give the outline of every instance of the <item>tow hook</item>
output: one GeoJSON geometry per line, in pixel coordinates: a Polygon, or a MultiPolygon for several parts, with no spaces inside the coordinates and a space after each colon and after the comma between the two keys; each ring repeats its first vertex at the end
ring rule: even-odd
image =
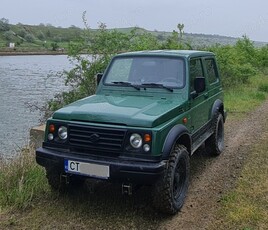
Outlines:
{"type": "Polygon", "coordinates": [[[70,182],[70,176],[69,176],[65,174],[61,174],[61,179],[60,177],[61,182],[65,182],[65,183],[67,186],[70,182]]]}
{"type": "Polygon", "coordinates": [[[123,182],[122,187],[122,194],[125,195],[132,195],[132,184],[124,184],[123,182]]]}

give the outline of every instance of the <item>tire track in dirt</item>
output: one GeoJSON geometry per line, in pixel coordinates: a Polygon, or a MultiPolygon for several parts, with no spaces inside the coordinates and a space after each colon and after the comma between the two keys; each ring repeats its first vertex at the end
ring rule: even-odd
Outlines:
{"type": "Polygon", "coordinates": [[[219,157],[211,158],[200,152],[192,157],[191,162],[191,180],[188,195],[184,206],[178,214],[172,217],[166,219],[159,225],[160,229],[213,229],[214,223],[218,220],[216,214],[220,207],[219,201],[224,193],[233,188],[240,173],[244,161],[250,153],[250,146],[257,142],[261,137],[263,132],[267,132],[262,124],[267,122],[268,114],[268,99],[258,108],[254,111],[248,114],[243,120],[239,121],[236,120],[228,121],[228,116],[225,126],[225,150],[219,157]]]}

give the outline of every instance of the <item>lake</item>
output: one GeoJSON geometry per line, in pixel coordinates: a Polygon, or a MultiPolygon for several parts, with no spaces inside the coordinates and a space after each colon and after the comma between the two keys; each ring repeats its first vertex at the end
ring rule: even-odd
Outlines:
{"type": "Polygon", "coordinates": [[[38,110],[31,111],[29,105],[34,104],[40,106],[53,97],[56,93],[58,93],[68,89],[64,84],[64,79],[58,75],[61,71],[71,69],[72,66],[66,55],[37,55],[35,56],[0,56],[0,157],[10,157],[15,154],[17,150],[21,148],[27,144],[29,140],[29,132],[30,128],[39,124],[41,116],[38,110]]]}

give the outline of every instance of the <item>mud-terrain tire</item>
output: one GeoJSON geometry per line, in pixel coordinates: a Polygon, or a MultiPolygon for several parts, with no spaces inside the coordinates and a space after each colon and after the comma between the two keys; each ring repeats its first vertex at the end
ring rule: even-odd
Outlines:
{"type": "Polygon", "coordinates": [[[62,193],[68,192],[71,189],[75,189],[73,188],[79,187],[83,185],[84,181],[83,179],[71,177],[68,179],[68,183],[66,183],[66,178],[65,180],[63,176],[62,178],[62,174],[57,168],[53,167],[49,167],[51,168],[46,168],[46,176],[48,180],[48,182],[52,190],[55,191],[62,193]]]}
{"type": "Polygon", "coordinates": [[[159,211],[169,214],[174,214],[178,212],[182,207],[188,190],[189,180],[190,167],[189,158],[189,154],[185,147],[181,145],[175,145],[175,146],[170,155],[164,174],[157,182],[153,187],[152,193],[153,199],[153,204],[155,208],[159,211]]]}
{"type": "Polygon", "coordinates": [[[215,116],[215,118],[213,120],[213,134],[206,140],[205,144],[207,153],[212,156],[217,156],[221,154],[224,148],[224,123],[223,116],[221,113],[217,113],[215,116]]]}

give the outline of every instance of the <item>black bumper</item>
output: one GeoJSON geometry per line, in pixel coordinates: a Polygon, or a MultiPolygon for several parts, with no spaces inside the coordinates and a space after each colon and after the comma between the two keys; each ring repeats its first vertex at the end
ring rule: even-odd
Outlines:
{"type": "Polygon", "coordinates": [[[43,148],[38,148],[36,151],[36,162],[40,165],[47,168],[52,167],[56,167],[64,174],[64,159],[79,161],[83,162],[109,166],[110,174],[108,180],[124,182],[130,182],[142,184],[153,184],[164,172],[166,165],[166,161],[154,162],[136,161],[124,159],[116,158],[99,158],[83,155],[79,155],[68,152],[61,151],[53,149],[43,148]]]}

